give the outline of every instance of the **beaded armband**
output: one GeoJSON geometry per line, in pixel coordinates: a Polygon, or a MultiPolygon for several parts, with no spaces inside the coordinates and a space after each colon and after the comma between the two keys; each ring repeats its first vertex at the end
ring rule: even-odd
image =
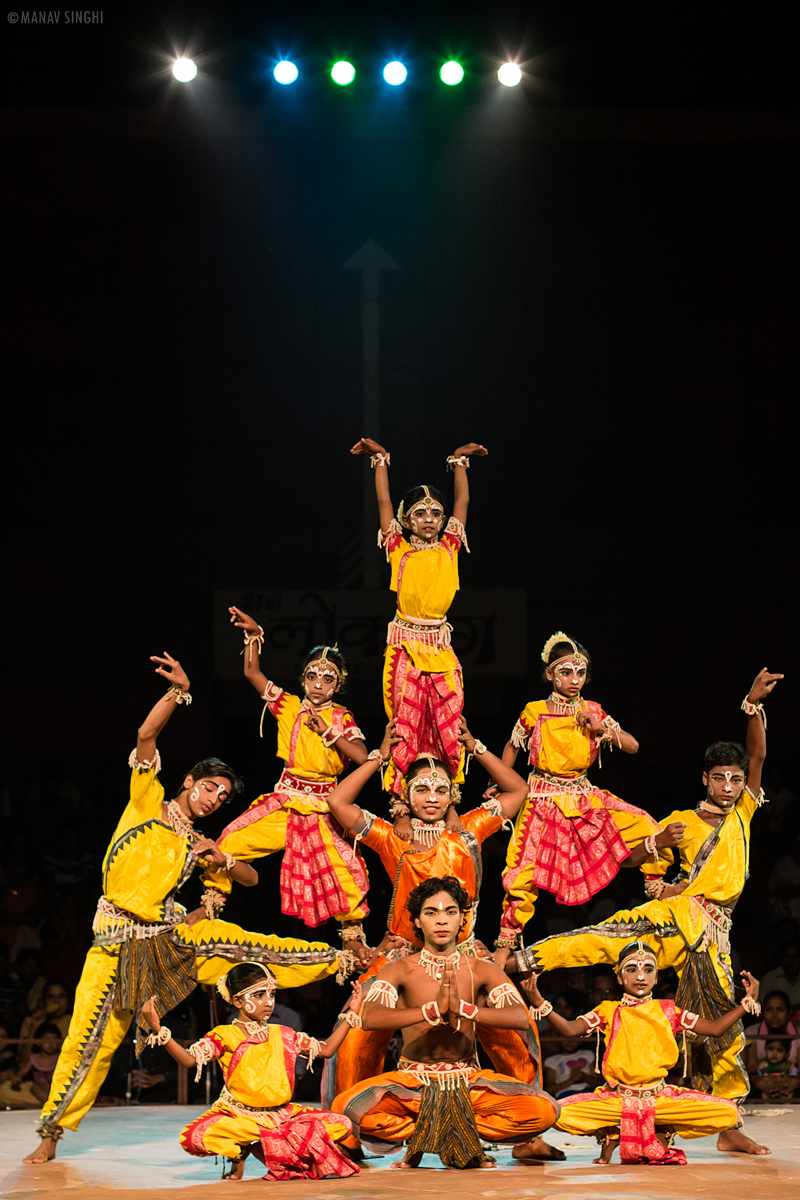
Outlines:
{"type": "Polygon", "coordinates": [[[522,1001],[517,990],[514,985],[509,982],[505,982],[496,986],[489,994],[487,998],[487,1004],[489,1007],[500,1008],[513,1004],[522,1004],[522,1001]]]}
{"type": "Polygon", "coordinates": [[[156,774],[160,773],[162,766],[159,750],[155,749],[152,760],[138,760],[136,749],[131,752],[128,761],[128,765],[131,769],[136,770],[140,773],[145,773],[154,770],[156,774]]]}
{"type": "Polygon", "coordinates": [[[224,909],[227,899],[226,895],[215,889],[205,889],[201,896],[201,904],[208,920],[214,920],[218,914],[224,909]]]}
{"type": "Polygon", "coordinates": [[[190,706],[192,702],[192,697],[189,691],[174,685],[167,691],[167,696],[174,696],[177,705],[185,704],[190,706]]]}
{"type": "Polygon", "coordinates": [[[199,1081],[204,1066],[217,1057],[216,1045],[207,1037],[203,1037],[188,1048],[188,1053],[195,1059],[196,1065],[195,1081],[199,1081]]]}
{"type": "Polygon", "coordinates": [[[421,1006],[422,1016],[429,1025],[434,1026],[445,1024],[436,1001],[431,1001],[421,1006]]]}
{"type": "Polygon", "coordinates": [[[548,1000],[543,1000],[542,1004],[537,1007],[529,1006],[529,1014],[532,1020],[537,1021],[547,1017],[547,1015],[553,1011],[553,1006],[548,1000]]]}
{"type": "Polygon", "coordinates": [[[465,528],[462,522],[458,520],[455,516],[451,516],[448,521],[444,530],[445,533],[450,533],[459,539],[467,553],[470,553],[465,528]]]}
{"type": "Polygon", "coordinates": [[[398,993],[395,987],[385,980],[375,980],[364,998],[364,1002],[371,1001],[380,1003],[383,1006],[390,1008],[397,1008],[398,993]]]}
{"type": "Polygon", "coordinates": [[[693,1031],[696,1024],[699,1018],[699,1014],[693,1013],[685,1009],[681,1014],[679,1024],[681,1029],[689,1031],[693,1031]]]}

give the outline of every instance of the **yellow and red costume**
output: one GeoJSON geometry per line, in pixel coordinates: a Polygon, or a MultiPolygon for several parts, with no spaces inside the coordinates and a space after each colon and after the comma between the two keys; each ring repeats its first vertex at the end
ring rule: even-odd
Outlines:
{"type": "MultiPolygon", "coordinates": [[[[277,755],[286,765],[273,792],[259,796],[249,808],[227,826],[218,840],[220,848],[238,860],[250,861],[284,850],[281,872],[281,905],[283,913],[300,918],[312,928],[332,918],[345,922],[359,922],[370,912],[365,899],[369,880],[364,862],[352,839],[331,816],[326,799],[350,761],[336,750],[335,743],[340,737],[364,740],[351,712],[334,702],[316,711],[309,702],[270,683],[263,694],[268,709],[276,719],[278,730],[277,755]],[[308,718],[317,713],[329,727],[323,736],[308,726],[308,718]]],[[[229,880],[224,871],[211,869],[203,877],[208,886],[223,892],[231,890],[229,880]]]]}
{"type": "MultiPolygon", "coordinates": [[[[364,985],[389,962],[419,950],[419,943],[406,903],[415,887],[429,878],[449,875],[456,878],[474,900],[466,922],[459,934],[458,943],[462,953],[474,954],[474,928],[482,879],[481,843],[502,826],[502,811],[497,801],[490,801],[461,816],[463,833],[447,833],[443,822],[432,823],[412,822],[417,840],[431,839],[430,849],[416,850],[398,837],[390,823],[362,809],[363,833],[358,834],[360,840],[378,853],[394,887],[387,923],[388,931],[403,942],[387,956],[378,955],[361,979],[364,985]]],[[[330,1104],[337,1093],[347,1091],[360,1081],[380,1072],[392,1032],[353,1028],[335,1055],[326,1060],[323,1077],[323,1103],[330,1104]]],[[[482,1045],[499,1071],[532,1084],[536,1077],[536,1067],[527,1042],[518,1031],[478,1025],[477,1032],[482,1045]]],[[[535,1031],[533,1027],[529,1041],[535,1045],[535,1031]]]]}
{"type": "Polygon", "coordinates": [[[174,898],[195,867],[191,823],[163,813],[164,790],[157,776],[158,755],[152,763],[132,770],[130,798],[109,845],[103,864],[103,889],[93,927],[94,936],[76,992],[69,1029],[55,1069],[40,1128],[41,1135],[59,1137],[63,1128],[75,1130],[94,1102],[116,1050],[127,1033],[135,1012],[155,992],[160,1015],[188,996],[198,982],[213,984],[237,962],[259,962],[268,965],[281,987],[294,987],[328,976],[337,970],[337,951],[325,944],[252,933],[226,921],[202,919],[189,926],[184,920],[185,910],[174,898]]]}
{"type": "Polygon", "coordinates": [[[180,1136],[182,1148],[194,1156],[222,1155],[233,1159],[254,1142],[260,1142],[269,1176],[276,1179],[342,1177],[356,1174],[360,1170],[336,1145],[353,1132],[349,1118],[292,1102],[296,1057],[313,1054],[314,1038],[279,1025],[244,1022],[217,1026],[189,1049],[200,1067],[211,1060],[219,1060],[225,1084],[215,1105],[183,1129],[180,1136]]]}
{"type": "Polygon", "coordinates": [[[692,1030],[698,1016],[676,1006],[675,1001],[646,998],[640,1001],[626,995],[622,1001],[605,1001],[582,1017],[590,1031],[604,1031],[607,1040],[602,1069],[605,1085],[592,1092],[564,1098],[556,1127],[572,1135],[589,1135],[609,1127],[620,1126],[620,1152],[622,1163],[687,1163],[683,1151],[665,1148],[656,1136],[656,1126],[663,1126],[685,1138],[694,1138],[722,1132],[739,1124],[737,1106],[733,1101],[665,1083],[666,1076],[679,1060],[678,1033],[692,1030]]]}
{"type": "MultiPolygon", "coordinates": [[[[710,826],[696,810],[675,810],[660,823],[661,827],[680,820],[687,826],[679,850],[685,891],[668,899],[653,899],[630,910],[621,910],[602,923],[543,940],[515,954],[519,969],[539,971],[601,963],[616,964],[620,948],[633,939],[640,939],[654,950],[659,969],[674,967],[680,978],[677,1003],[710,1020],[734,1008],[734,985],[730,954],[731,911],[740,896],[749,873],[750,824],[761,800],[746,788],[735,806],[717,827],[710,826]]],[[[745,1098],[750,1087],[742,1056],[745,1040],[742,1022],[738,1022],[718,1039],[701,1039],[692,1048],[692,1081],[695,1087],[729,1099],[745,1098]]],[[[649,874],[648,892],[662,891],[663,877],[673,860],[673,851],[665,847],[644,869],[649,874]]]]}
{"type": "Polygon", "coordinates": [[[388,629],[383,676],[383,691],[386,716],[396,721],[400,743],[392,748],[392,758],[384,777],[385,788],[399,795],[408,767],[419,755],[429,753],[445,764],[456,783],[463,779],[464,749],[457,739],[464,700],[461,665],[451,646],[451,629],[446,617],[459,586],[458,555],[466,540],[462,523],[451,517],[439,541],[428,543],[411,534],[407,538],[396,520],[379,538],[391,567],[391,589],[397,593],[397,611],[388,629]]]}
{"type": "Polygon", "coordinates": [[[516,818],[514,833],[509,845],[503,883],[506,892],[501,921],[500,944],[514,945],[520,942],[523,928],[533,915],[539,888],[554,893],[559,903],[570,905],[585,903],[614,878],[633,847],[660,830],[656,822],[643,810],[592,784],[586,774],[598,755],[601,743],[591,730],[575,722],[576,711],[587,711],[611,728],[616,726],[597,702],[581,700],[574,713],[551,713],[546,700],[529,702],[512,731],[512,746],[528,749],[530,768],[528,799],[516,818]]]}

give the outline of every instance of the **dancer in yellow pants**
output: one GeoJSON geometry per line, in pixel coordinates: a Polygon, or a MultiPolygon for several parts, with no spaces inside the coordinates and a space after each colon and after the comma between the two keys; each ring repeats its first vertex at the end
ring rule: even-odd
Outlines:
{"type": "Polygon", "coordinates": [[[236,962],[267,962],[282,987],[297,986],[335,972],[341,954],[324,944],[250,933],[233,924],[206,917],[202,908],[189,915],[175,900],[175,893],[190,877],[199,858],[221,865],[237,881],[248,886],[258,881],[254,868],[225,856],[213,840],[198,836],[192,822],[212,813],[243,787],[233,770],[216,758],[201,759],[186,776],[176,799],[166,802],[157,773],[161,766],[155,740],[178,705],[190,702],[189,680],[177,660],[167,655],[158,659],[158,672],[172,684],[165,696],[157,702],[138,732],[137,747],[131,757],[130,799],[117,826],[103,862],[103,889],[93,927],[94,937],[76,993],[72,1019],[56,1068],[40,1125],[41,1147],[24,1161],[40,1163],[55,1158],[56,1144],[64,1129],[75,1130],[95,1100],[115,1052],[144,1001],[155,993],[160,1014],[170,1010],[190,994],[198,982],[213,983],[236,962]]]}
{"type": "MultiPolygon", "coordinates": [[[[747,749],[736,743],[718,742],[707,749],[703,779],[707,795],[696,810],[674,811],[661,825],[680,823],[683,828],[679,848],[682,869],[675,883],[667,885],[663,877],[673,856],[668,849],[656,850],[645,887],[653,899],[630,910],[622,910],[598,925],[576,929],[564,935],[549,937],[515,953],[517,969],[540,971],[605,962],[615,964],[620,946],[636,937],[649,945],[656,954],[659,968],[673,967],[681,978],[677,998],[679,1005],[712,1020],[734,1007],[734,988],[730,952],[731,911],[740,897],[749,872],[750,821],[764,799],[760,784],[766,746],[763,702],[781,676],[761,670],[742,706],[748,717],[747,749]]],[[[736,1022],[721,1037],[701,1038],[692,1051],[692,1087],[727,1099],[744,1100],[750,1087],[742,1056],[745,1038],[742,1025],[736,1022]]],[[[739,1131],[723,1133],[718,1148],[756,1153],[767,1152],[739,1131]]]]}

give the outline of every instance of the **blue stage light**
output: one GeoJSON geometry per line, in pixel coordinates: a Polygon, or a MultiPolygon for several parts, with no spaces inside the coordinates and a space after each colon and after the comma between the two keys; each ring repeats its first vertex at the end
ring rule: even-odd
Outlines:
{"type": "Polygon", "coordinates": [[[297,80],[299,72],[295,64],[287,60],[283,60],[277,63],[273,71],[274,78],[279,84],[286,85],[293,83],[297,80]]]}
{"type": "Polygon", "coordinates": [[[384,81],[393,86],[397,86],[405,82],[408,73],[406,68],[400,61],[393,61],[385,65],[383,72],[384,81]]]}

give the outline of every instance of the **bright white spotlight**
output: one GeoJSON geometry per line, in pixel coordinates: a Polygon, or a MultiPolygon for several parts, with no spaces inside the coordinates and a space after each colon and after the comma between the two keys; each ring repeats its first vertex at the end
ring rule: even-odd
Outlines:
{"type": "Polygon", "coordinates": [[[345,60],[340,60],[333,64],[330,74],[334,82],[338,85],[343,86],[347,86],[354,80],[356,73],[354,66],[349,62],[345,60]]]}
{"type": "Polygon", "coordinates": [[[407,75],[407,70],[401,62],[397,61],[393,61],[385,65],[383,72],[384,81],[393,86],[397,86],[405,82],[407,75]]]}
{"type": "Polygon", "coordinates": [[[513,87],[520,83],[522,76],[522,72],[516,63],[511,62],[507,62],[500,67],[497,73],[498,79],[501,84],[507,87],[513,87]]]}
{"type": "Polygon", "coordinates": [[[287,60],[282,60],[276,64],[273,73],[276,82],[283,85],[289,85],[297,80],[299,72],[295,64],[287,60]]]}
{"type": "Polygon", "coordinates": [[[197,67],[192,59],[180,57],[175,60],[173,65],[172,72],[177,81],[184,82],[188,82],[194,79],[197,74],[197,67]]]}
{"type": "Polygon", "coordinates": [[[443,83],[449,86],[454,86],[460,84],[464,77],[464,69],[456,60],[450,60],[442,65],[439,74],[443,83]]]}

